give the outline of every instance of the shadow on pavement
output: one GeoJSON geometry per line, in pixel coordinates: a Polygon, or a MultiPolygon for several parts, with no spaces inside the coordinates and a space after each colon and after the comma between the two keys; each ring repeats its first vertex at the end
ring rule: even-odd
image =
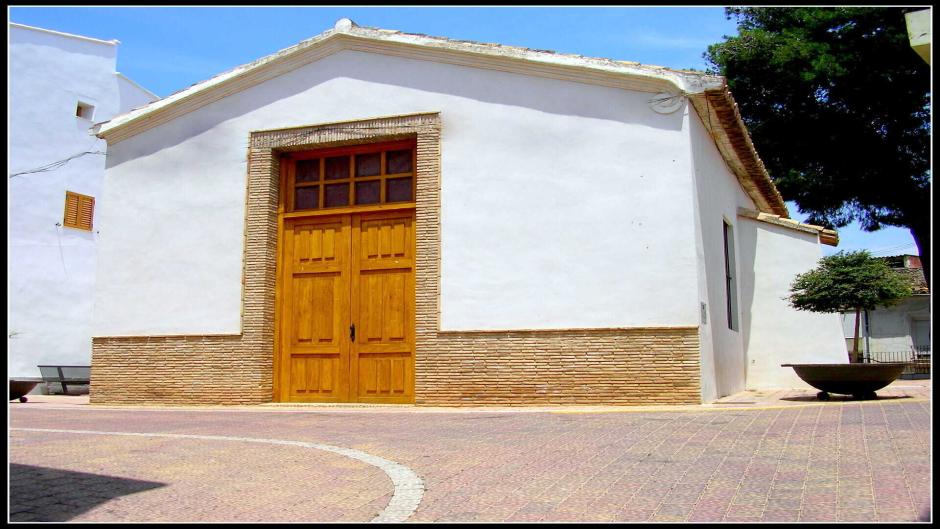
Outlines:
{"type": "Polygon", "coordinates": [[[10,504],[9,521],[63,522],[71,519],[105,502],[118,497],[167,486],[163,483],[138,480],[11,463],[9,467],[10,504]]]}
{"type": "MultiPolygon", "coordinates": [[[[909,399],[914,397],[907,395],[882,396],[880,395],[873,399],[859,399],[850,395],[830,394],[830,398],[828,402],[845,402],[886,401],[902,399],[909,399]]],[[[820,401],[815,394],[813,395],[808,395],[781,397],[780,400],[794,402],[826,402],[824,401],[820,401]]]]}

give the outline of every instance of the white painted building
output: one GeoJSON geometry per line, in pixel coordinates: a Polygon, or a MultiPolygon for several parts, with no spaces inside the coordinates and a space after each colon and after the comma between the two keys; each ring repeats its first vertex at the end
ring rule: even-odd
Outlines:
{"type": "Polygon", "coordinates": [[[8,368],[10,377],[39,377],[39,364],[89,365],[91,353],[91,328],[97,243],[101,225],[93,210],[91,219],[79,218],[75,211],[66,214],[67,191],[96,199],[79,204],[86,213],[101,206],[101,189],[104,172],[106,143],[88,132],[94,122],[106,120],[158,98],[116,71],[118,43],[9,23],[8,220],[8,368]],[[82,229],[65,226],[81,220],[82,229]]]}
{"type": "MultiPolygon", "coordinates": [[[[724,79],[695,72],[363,28],[342,19],[332,30],[100,125],[98,135],[108,141],[109,153],[100,219],[109,229],[101,234],[94,322],[93,400],[104,402],[132,399],[219,402],[289,400],[367,400],[362,388],[373,363],[344,371],[365,348],[361,302],[324,294],[296,294],[307,269],[284,246],[311,252],[298,238],[298,222],[332,222],[358,233],[360,221],[394,207],[383,203],[358,209],[347,199],[332,218],[323,195],[331,177],[304,173],[298,160],[327,160],[391,140],[417,141],[410,207],[417,231],[416,254],[403,253],[416,278],[404,291],[405,310],[394,317],[416,326],[399,338],[413,347],[375,380],[404,380],[397,402],[435,403],[550,402],[668,402],[668,393],[693,386],[695,401],[709,401],[747,388],[806,387],[782,362],[846,363],[839,316],[796,312],[783,301],[794,276],[816,266],[822,244],[836,244],[836,233],[792,221],[749,140],[724,79]],[[337,344],[328,368],[314,366],[315,349],[292,353],[312,326],[324,344],[337,344]],[[176,390],[132,380],[126,374],[145,367],[176,383],[176,390]],[[311,177],[314,205],[302,212],[300,173],[311,177]],[[335,376],[354,389],[308,386],[335,376]],[[620,390],[607,388],[595,369],[616,374],[620,390]],[[339,338],[304,318],[323,318],[339,338]],[[671,353],[677,351],[692,346],[692,358],[671,353]],[[335,305],[325,317],[308,314],[335,305]]],[[[345,194],[360,193],[352,176],[345,194]]],[[[367,243],[352,241],[353,253],[367,243]]]]}
{"type": "MultiPolygon", "coordinates": [[[[930,315],[930,295],[919,256],[911,255],[899,255],[882,258],[894,271],[909,279],[912,289],[912,295],[893,306],[862,312],[859,319],[859,351],[862,356],[877,361],[911,361],[919,356],[928,358],[931,352],[930,315]]],[[[847,350],[852,352],[855,334],[855,312],[841,314],[847,350]]]]}

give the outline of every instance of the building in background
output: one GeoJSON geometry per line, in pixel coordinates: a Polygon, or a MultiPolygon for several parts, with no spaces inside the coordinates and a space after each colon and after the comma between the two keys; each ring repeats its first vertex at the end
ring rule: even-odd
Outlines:
{"type": "MultiPolygon", "coordinates": [[[[883,258],[891,268],[907,277],[911,284],[913,294],[896,305],[863,312],[859,332],[859,348],[867,362],[914,362],[918,371],[929,373],[929,361],[931,352],[930,305],[930,294],[919,257],[914,255],[897,255],[883,258]]],[[[853,349],[855,313],[842,314],[844,333],[848,352],[853,349]]]]}
{"type": "Polygon", "coordinates": [[[89,365],[97,242],[101,227],[97,217],[105,165],[105,142],[88,133],[91,125],[159,98],[116,71],[118,41],[101,40],[13,23],[9,23],[8,221],[8,368],[10,377],[39,377],[39,364],[89,365]]]}

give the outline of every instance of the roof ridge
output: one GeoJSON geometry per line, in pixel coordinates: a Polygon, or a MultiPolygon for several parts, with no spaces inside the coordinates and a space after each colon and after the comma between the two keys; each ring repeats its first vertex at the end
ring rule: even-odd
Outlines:
{"type": "Polygon", "coordinates": [[[363,26],[353,23],[352,27],[365,30],[398,35],[423,38],[445,42],[455,43],[514,50],[584,60],[602,61],[616,65],[626,65],[657,69],[684,74],[690,74],[705,77],[719,77],[719,76],[695,70],[674,68],[666,66],[643,63],[636,61],[631,61],[566,52],[561,52],[556,50],[536,48],[492,42],[479,41],[468,39],[459,39],[421,33],[411,33],[403,31],[369,26],[363,26]]]}

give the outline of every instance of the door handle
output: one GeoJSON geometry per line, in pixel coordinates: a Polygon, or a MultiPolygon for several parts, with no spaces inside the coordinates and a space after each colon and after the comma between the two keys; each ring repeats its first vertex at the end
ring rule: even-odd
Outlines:
{"type": "Polygon", "coordinates": [[[354,343],[355,339],[356,331],[355,324],[351,324],[349,328],[350,332],[350,338],[354,343]]]}

